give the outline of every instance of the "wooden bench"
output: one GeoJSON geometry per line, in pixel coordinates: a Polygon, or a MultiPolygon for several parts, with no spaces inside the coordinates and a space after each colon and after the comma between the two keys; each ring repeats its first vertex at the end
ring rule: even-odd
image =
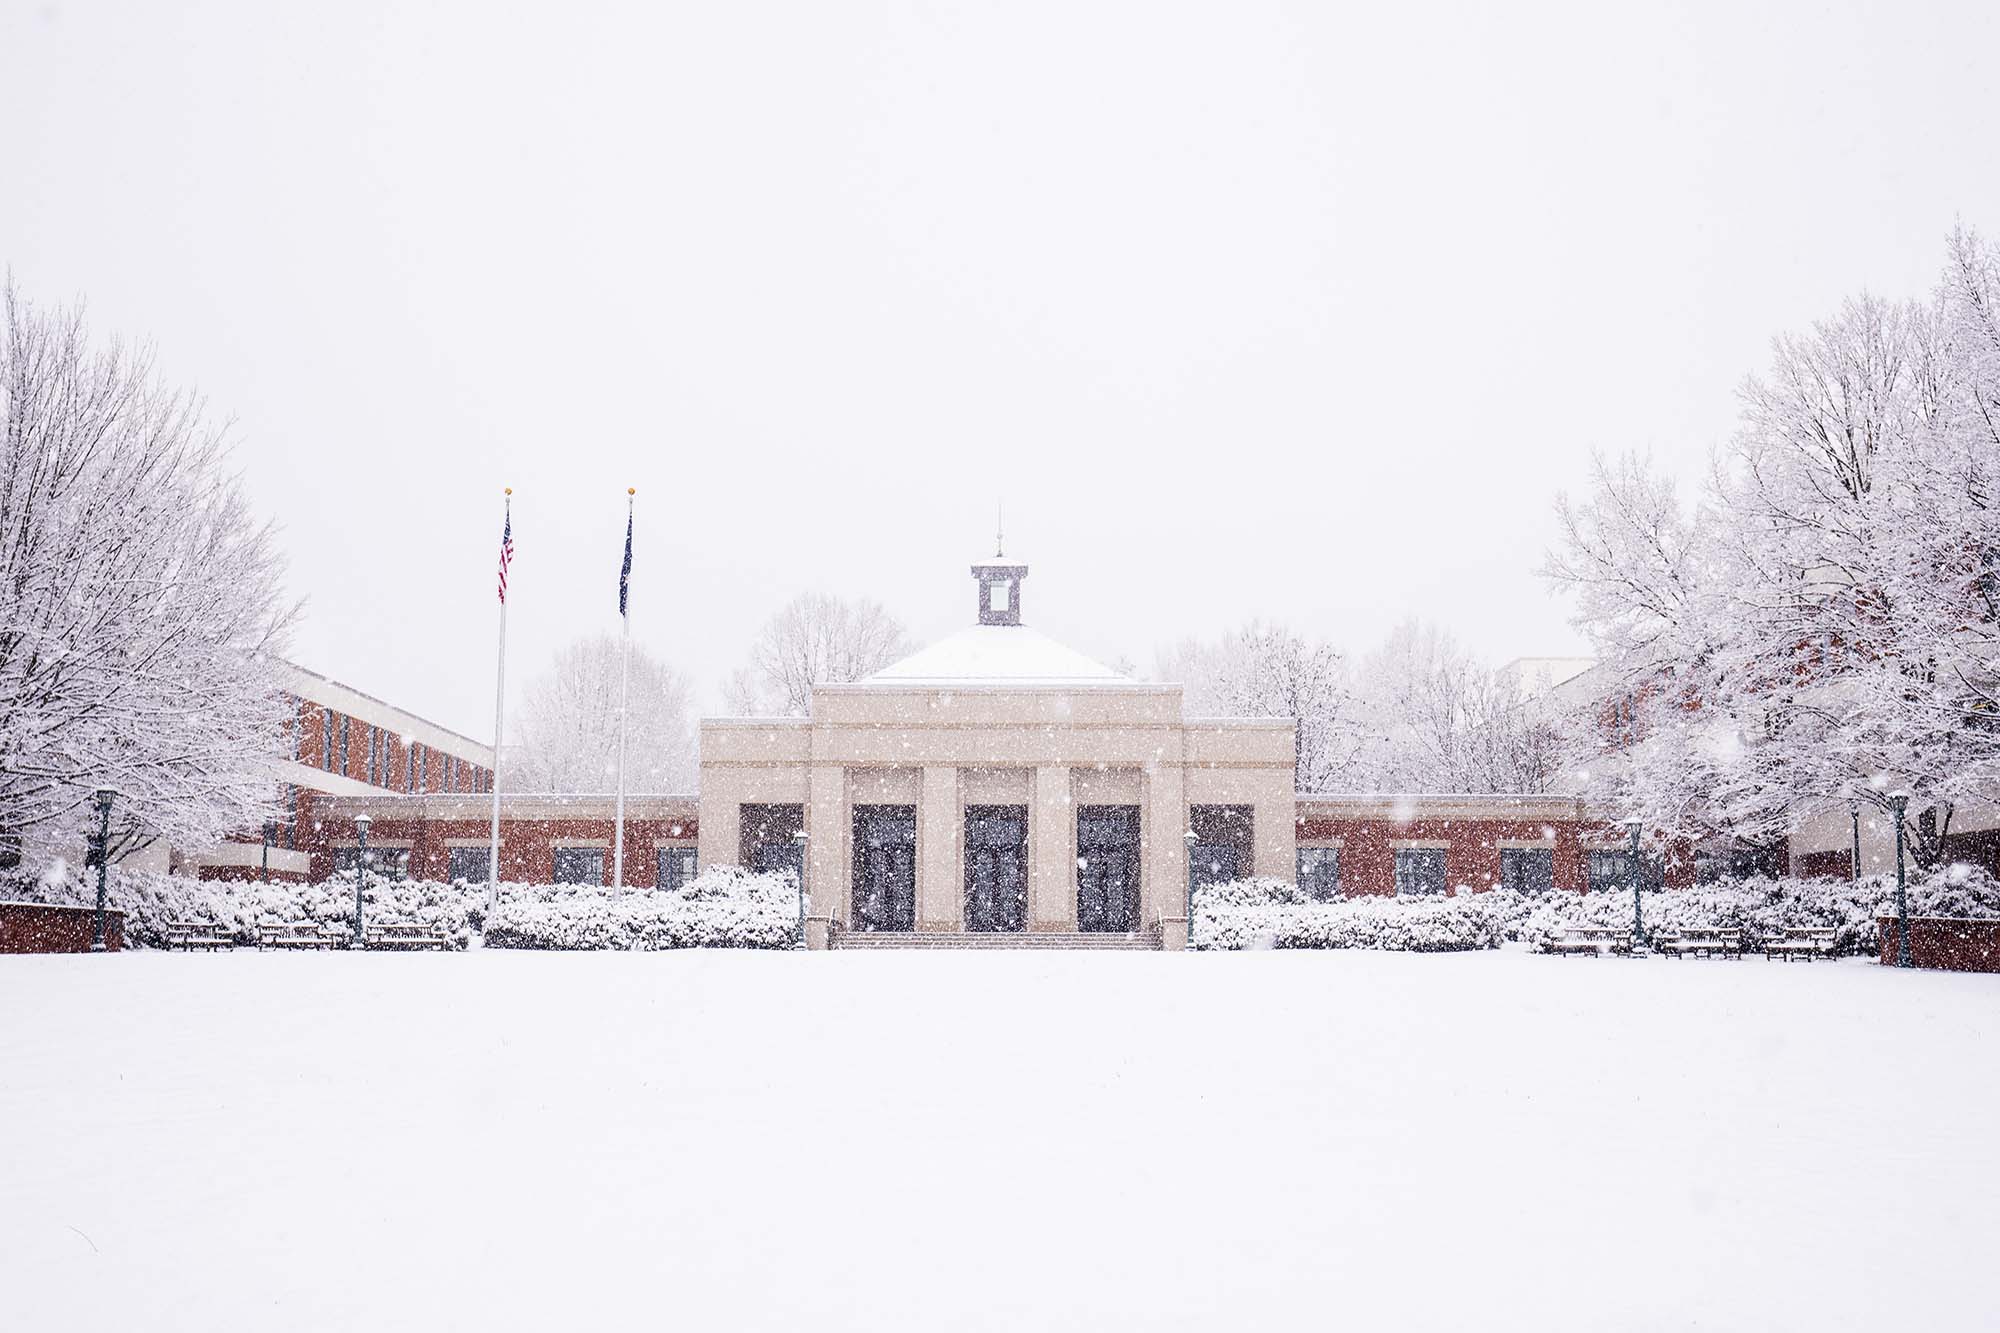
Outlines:
{"type": "Polygon", "coordinates": [[[422,925],[414,923],[391,923],[367,926],[364,930],[364,947],[371,950],[391,950],[446,949],[449,943],[446,937],[422,925]]]}
{"type": "Polygon", "coordinates": [[[327,949],[340,941],[346,933],[332,927],[324,927],[312,922],[260,923],[258,949],[327,949]]]}
{"type": "Polygon", "coordinates": [[[1766,959],[1779,958],[1790,960],[1795,958],[1812,959],[1834,957],[1838,929],[1830,927],[1810,927],[1806,928],[1787,928],[1781,936],[1768,937],[1762,944],[1766,959]]]}
{"type": "Polygon", "coordinates": [[[1668,957],[1699,956],[1741,958],[1744,952],[1744,934],[1741,929],[1705,927],[1663,933],[1656,937],[1656,951],[1668,957]]]}
{"type": "Polygon", "coordinates": [[[1630,955],[1632,950],[1631,933],[1622,929],[1593,927],[1571,927],[1562,936],[1544,944],[1544,952],[1560,955],[1597,956],[1602,953],[1630,955]]]}
{"type": "Polygon", "coordinates": [[[234,947],[234,938],[226,927],[210,922],[168,922],[164,931],[168,949],[179,948],[190,951],[197,949],[211,950],[234,947]]]}

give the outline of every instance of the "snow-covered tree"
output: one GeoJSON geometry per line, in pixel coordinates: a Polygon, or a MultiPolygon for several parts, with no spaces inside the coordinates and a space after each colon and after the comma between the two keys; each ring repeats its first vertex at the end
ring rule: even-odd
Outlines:
{"type": "Polygon", "coordinates": [[[0,335],[0,723],[0,831],[30,851],[73,845],[88,823],[94,789],[114,788],[113,857],[158,838],[199,847],[277,814],[272,759],[288,751],[289,712],[274,665],[295,612],[281,592],[282,565],[269,526],[255,519],[228,464],[226,442],[199,398],[160,384],[145,354],[92,345],[80,311],[36,309],[8,286],[0,335]]]}
{"type": "Polygon", "coordinates": [[[1395,792],[1546,792],[1559,781],[1559,752],[1551,722],[1515,676],[1484,664],[1436,627],[1412,621],[1398,627],[1380,647],[1363,659],[1353,685],[1361,740],[1353,762],[1356,775],[1367,790],[1395,792]]]}
{"type": "Polygon", "coordinates": [[[903,626],[873,599],[846,600],[815,591],[795,598],[767,622],[750,648],[748,664],[734,673],[725,688],[731,710],[745,716],[806,716],[814,684],[848,683],[862,678],[910,653],[903,626]]]}
{"type": "Polygon", "coordinates": [[[1192,715],[1251,717],[1290,717],[1297,720],[1295,784],[1302,791],[1335,791],[1348,783],[1355,741],[1348,711],[1349,696],[1341,654],[1326,642],[1305,639],[1283,626],[1254,621],[1210,643],[1189,639],[1159,653],[1155,674],[1159,680],[1182,683],[1186,710],[1192,715]]]}
{"type": "MultiPolygon", "coordinates": [[[[528,685],[512,732],[518,739],[502,769],[502,782],[509,791],[575,794],[609,792],[616,786],[621,657],[619,638],[606,634],[580,639],[558,653],[552,665],[528,685]]],[[[698,763],[688,688],[683,677],[636,644],[630,652],[629,715],[626,744],[626,789],[638,793],[683,793],[695,789],[698,763]]]]}
{"type": "Polygon", "coordinates": [[[1993,791],[2000,776],[2000,674],[1995,635],[2000,573],[2000,462],[1996,261],[1991,246],[1960,233],[1936,296],[1902,305],[1859,296],[1808,333],[1776,339],[1770,368],[1744,385],[1742,427],[1718,458],[1701,504],[1684,512],[1661,481],[1630,465],[1600,469],[1591,499],[1559,508],[1565,535],[1548,573],[1578,594],[1578,622],[1613,666],[1618,696],[1604,701],[1626,733],[1594,777],[1668,827],[1725,831],[1756,842],[1781,837],[1799,817],[1857,798],[1882,805],[1891,789],[1909,788],[1918,863],[1935,864],[1957,802],[1993,791]]]}

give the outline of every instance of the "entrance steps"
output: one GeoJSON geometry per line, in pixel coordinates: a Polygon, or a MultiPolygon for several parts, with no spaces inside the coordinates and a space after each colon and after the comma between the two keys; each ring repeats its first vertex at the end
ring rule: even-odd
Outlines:
{"type": "Polygon", "coordinates": [[[1157,951],[1161,946],[1158,932],[951,932],[929,931],[886,932],[839,932],[832,935],[831,948],[843,950],[888,949],[917,950],[1090,950],[1157,951]]]}

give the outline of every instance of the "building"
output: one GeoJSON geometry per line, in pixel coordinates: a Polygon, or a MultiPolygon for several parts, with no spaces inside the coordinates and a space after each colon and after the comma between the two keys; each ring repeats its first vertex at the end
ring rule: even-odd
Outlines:
{"type": "MultiPolygon", "coordinates": [[[[1427,895],[1509,886],[1528,891],[1619,887],[1629,882],[1626,835],[1563,795],[1333,795],[1295,791],[1295,723],[1290,719],[1188,717],[1180,685],[1134,681],[1050,639],[1023,621],[1026,564],[998,556],[971,566],[974,614],[968,627],[857,683],[815,686],[806,718],[708,718],[700,727],[700,794],[628,797],[626,886],[679,883],[707,864],[804,872],[810,943],[822,947],[856,935],[1115,934],[1174,947],[1184,938],[1189,885],[1256,875],[1299,880],[1314,896],[1427,895]]],[[[391,874],[484,879],[492,799],[470,792],[398,791],[390,784],[328,794],[301,843],[316,877],[348,862],[356,852],[355,816],[371,816],[370,846],[389,852],[391,874]]],[[[502,880],[611,884],[611,796],[502,796],[502,880]]],[[[1692,881],[1689,858],[1672,850],[1649,858],[1649,879],[1671,885],[1692,881]]]]}
{"type": "MultiPolygon", "coordinates": [[[[280,666],[282,683],[293,708],[290,753],[273,759],[274,778],[280,785],[283,817],[263,830],[250,830],[216,848],[165,853],[176,870],[213,880],[322,879],[349,860],[328,846],[318,827],[325,803],[338,798],[369,803],[396,796],[429,796],[491,792],[493,749],[353,688],[289,663],[280,666]]],[[[386,869],[398,873],[402,868],[391,847],[386,869]]]]}

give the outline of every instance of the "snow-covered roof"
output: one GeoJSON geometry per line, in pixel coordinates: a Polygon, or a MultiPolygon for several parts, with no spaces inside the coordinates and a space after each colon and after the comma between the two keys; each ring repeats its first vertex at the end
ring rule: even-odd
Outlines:
{"type": "Polygon", "coordinates": [[[863,686],[898,687],[933,685],[990,685],[1083,687],[1132,685],[1126,677],[1031,628],[1017,625],[980,625],[961,630],[857,682],[863,686]]]}

